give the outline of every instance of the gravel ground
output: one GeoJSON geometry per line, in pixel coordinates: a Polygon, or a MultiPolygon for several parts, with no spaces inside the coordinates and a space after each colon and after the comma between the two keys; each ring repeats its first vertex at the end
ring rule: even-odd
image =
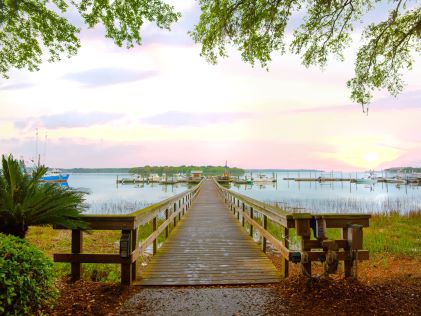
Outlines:
{"type": "MultiPolygon", "coordinates": [[[[216,315],[220,316],[229,315],[239,315],[243,316],[252,315],[267,315],[266,308],[270,306],[273,313],[274,304],[279,305],[279,298],[271,287],[246,287],[200,288],[196,287],[186,288],[166,287],[164,288],[145,288],[135,295],[123,305],[119,312],[119,315],[151,315],[158,316],[163,315],[167,316],[172,315],[194,315],[201,316],[216,315]]],[[[280,305],[277,309],[277,315],[285,315],[286,308],[280,305]]]]}
{"type": "MultiPolygon", "coordinates": [[[[358,280],[350,278],[345,280],[341,274],[309,283],[307,278],[300,277],[298,267],[292,264],[290,268],[290,277],[275,285],[232,286],[158,287],[122,286],[118,284],[87,281],[69,282],[65,279],[58,280],[58,285],[61,295],[54,309],[43,311],[43,314],[56,316],[69,315],[102,315],[106,316],[123,315],[222,315],[272,315],[276,316],[283,315],[301,316],[305,315],[320,316],[333,315],[337,316],[348,315],[406,315],[421,316],[421,260],[389,257],[377,258],[361,264],[358,280]]],[[[313,273],[320,273],[316,265],[313,273]]]]}

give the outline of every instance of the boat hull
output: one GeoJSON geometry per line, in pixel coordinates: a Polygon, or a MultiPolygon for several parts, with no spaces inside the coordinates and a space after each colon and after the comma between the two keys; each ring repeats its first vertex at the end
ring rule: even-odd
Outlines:
{"type": "Polygon", "coordinates": [[[40,181],[43,182],[52,182],[54,183],[67,182],[69,178],[69,174],[61,174],[59,175],[46,175],[43,177],[42,177],[40,181]]]}
{"type": "Polygon", "coordinates": [[[376,180],[368,179],[354,179],[356,180],[350,182],[353,182],[357,184],[374,184],[378,182],[376,180]]]}

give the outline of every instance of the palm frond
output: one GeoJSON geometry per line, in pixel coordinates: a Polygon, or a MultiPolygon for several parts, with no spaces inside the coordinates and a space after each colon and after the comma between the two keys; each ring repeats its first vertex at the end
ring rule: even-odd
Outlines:
{"type": "Polygon", "coordinates": [[[66,190],[54,185],[39,182],[44,174],[45,175],[47,168],[42,165],[32,172],[32,176],[26,175],[17,161],[10,155],[6,158],[3,154],[2,161],[3,171],[0,175],[0,231],[10,232],[11,231],[18,231],[18,235],[24,235],[28,227],[32,225],[58,225],[66,228],[75,229],[88,229],[87,224],[80,218],[83,211],[82,204],[84,200],[83,194],[74,191],[66,190]]]}

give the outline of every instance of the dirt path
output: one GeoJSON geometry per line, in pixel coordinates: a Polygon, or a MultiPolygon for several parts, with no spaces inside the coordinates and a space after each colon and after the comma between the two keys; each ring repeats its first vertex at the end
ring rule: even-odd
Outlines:
{"type": "Polygon", "coordinates": [[[125,287],[118,284],[83,281],[68,283],[63,280],[59,282],[61,296],[54,310],[44,312],[50,315],[185,315],[229,315],[313,315],[406,315],[421,316],[421,259],[403,259],[386,256],[382,258],[375,258],[361,265],[359,279],[344,279],[342,275],[333,275],[331,279],[312,282],[312,286],[308,287],[308,279],[300,276],[296,265],[291,266],[291,277],[276,285],[224,287],[219,286],[207,287],[125,287]]]}
{"type": "Polygon", "coordinates": [[[273,307],[277,305],[276,315],[286,315],[286,307],[282,303],[273,288],[269,287],[246,287],[200,288],[194,287],[184,288],[168,287],[162,288],[144,288],[125,303],[120,310],[119,315],[150,315],[158,316],[195,315],[199,316],[218,315],[268,315],[269,311],[267,307],[271,307],[272,312],[274,311],[273,307]]]}

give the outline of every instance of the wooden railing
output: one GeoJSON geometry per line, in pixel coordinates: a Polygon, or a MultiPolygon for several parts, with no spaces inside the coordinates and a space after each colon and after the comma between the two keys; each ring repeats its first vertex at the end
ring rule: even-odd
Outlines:
{"type": "Polygon", "coordinates": [[[369,260],[369,254],[367,250],[363,250],[363,227],[368,227],[370,215],[364,214],[326,214],[290,213],[225,188],[214,180],[225,202],[236,217],[245,228],[247,224],[250,237],[257,231],[260,235],[262,250],[266,251],[267,240],[282,256],[282,272],[284,277],[288,277],[289,262],[300,263],[304,274],[311,276],[311,263],[316,261],[323,262],[326,272],[332,273],[336,271],[338,261],[343,261],[344,272],[345,278],[352,275],[353,267],[360,260],[369,260]],[[341,239],[335,240],[327,240],[326,233],[326,228],[339,228],[341,232],[341,239]],[[290,229],[295,229],[295,233],[299,238],[299,250],[290,250],[290,229]],[[279,239],[268,231],[269,222],[278,227],[281,232],[279,239]],[[313,229],[313,240],[311,235],[313,229]]]}
{"type": "Polygon", "coordinates": [[[72,230],[71,253],[67,254],[54,254],[54,261],[71,263],[71,270],[72,280],[77,280],[81,277],[81,263],[100,263],[121,264],[121,283],[127,285],[131,284],[136,278],[137,264],[138,258],[151,244],[153,248],[153,254],[155,254],[158,246],[157,242],[158,236],[165,231],[165,239],[170,234],[169,227],[172,222],[175,228],[177,223],[190,207],[200,188],[200,184],[191,189],[135,212],[125,215],[87,215],[82,217],[88,224],[90,230],[121,230],[120,249],[120,254],[93,254],[83,253],[83,232],[79,230],[72,230]],[[138,238],[138,231],[139,227],[152,222],[152,233],[144,240],[140,244],[138,238]],[[158,228],[158,218],[166,218],[158,228]]]}

